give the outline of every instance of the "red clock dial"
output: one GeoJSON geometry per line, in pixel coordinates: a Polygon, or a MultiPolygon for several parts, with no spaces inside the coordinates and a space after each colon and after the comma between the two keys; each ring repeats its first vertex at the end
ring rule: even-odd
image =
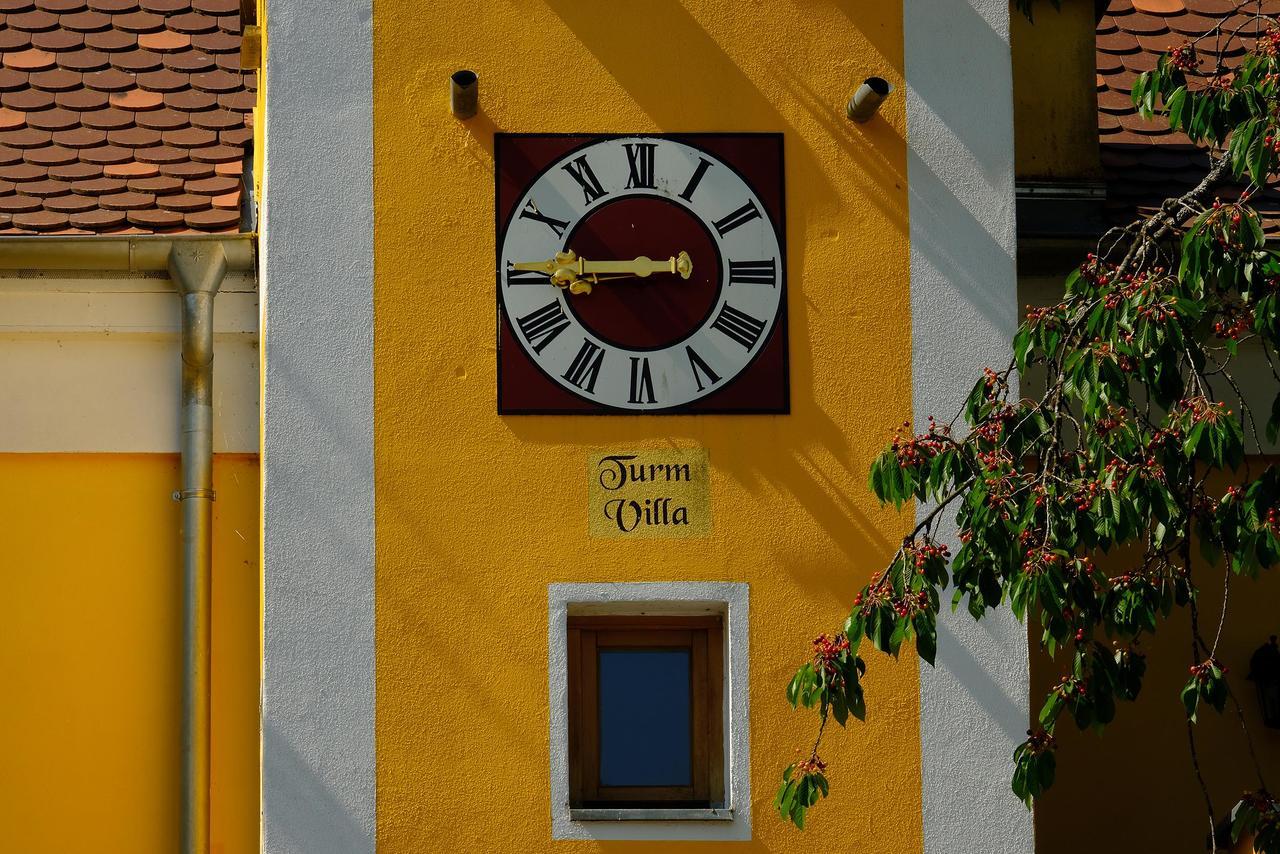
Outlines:
{"type": "Polygon", "coordinates": [[[781,136],[774,134],[573,137],[499,134],[496,142],[499,404],[502,413],[786,413],[789,405],[786,348],[786,287],[781,136]]]}

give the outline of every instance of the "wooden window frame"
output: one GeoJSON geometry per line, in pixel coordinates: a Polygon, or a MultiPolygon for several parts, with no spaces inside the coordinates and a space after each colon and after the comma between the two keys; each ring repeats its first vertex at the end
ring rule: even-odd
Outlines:
{"type": "Polygon", "coordinates": [[[716,807],[724,806],[724,671],[723,616],[653,616],[597,615],[568,617],[569,784],[570,804],[573,808],[608,806],[641,808],[716,807]],[[598,652],[602,649],[652,649],[666,647],[690,649],[692,785],[676,787],[611,787],[599,785],[599,737],[598,652]]]}

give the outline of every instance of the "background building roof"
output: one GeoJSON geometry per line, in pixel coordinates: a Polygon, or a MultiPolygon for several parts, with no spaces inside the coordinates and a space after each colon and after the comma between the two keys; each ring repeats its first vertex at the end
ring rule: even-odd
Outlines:
{"type": "Polygon", "coordinates": [[[240,70],[241,25],[239,0],[0,0],[0,233],[100,234],[104,233],[234,232],[240,230],[244,158],[251,139],[257,74],[240,70]]]}
{"type": "MultiPolygon", "coordinates": [[[[1125,221],[1140,213],[1150,212],[1168,197],[1184,192],[1203,178],[1208,166],[1207,156],[1182,133],[1173,133],[1163,119],[1144,121],[1137,113],[1130,98],[1132,83],[1139,73],[1153,69],[1161,53],[1211,31],[1224,17],[1230,17],[1224,29],[1250,38],[1264,26],[1255,13],[1260,6],[1263,15],[1280,15],[1280,0],[1264,0],[1243,4],[1238,0],[1110,0],[1097,25],[1096,40],[1099,136],[1101,161],[1106,179],[1109,213],[1114,221],[1125,221]],[[1243,5],[1250,14],[1236,11],[1243,5]]],[[[1280,193],[1275,183],[1253,199],[1269,234],[1280,234],[1280,193]]],[[[1239,63],[1247,48],[1240,36],[1221,39],[1221,49],[1229,64],[1239,63]]],[[[1213,39],[1202,43],[1203,52],[1212,51],[1219,42],[1213,39]]],[[[1219,192],[1224,199],[1239,192],[1239,188],[1225,188],[1219,192]]]]}

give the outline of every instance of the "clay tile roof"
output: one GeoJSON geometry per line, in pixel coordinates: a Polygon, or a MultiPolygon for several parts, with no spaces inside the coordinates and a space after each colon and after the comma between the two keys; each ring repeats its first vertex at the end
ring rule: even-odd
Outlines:
{"type": "MultiPolygon", "coordinates": [[[[1153,69],[1160,54],[1212,29],[1239,6],[1238,0],[1110,0],[1096,27],[1098,123],[1101,160],[1107,186],[1109,215],[1117,222],[1127,222],[1140,213],[1149,212],[1170,196],[1178,195],[1194,186],[1204,174],[1207,159],[1184,134],[1171,132],[1162,120],[1144,121],[1138,115],[1129,96],[1135,74],[1153,69]]],[[[1269,234],[1280,237],[1280,181],[1254,199],[1269,234]]],[[[1248,46],[1236,39],[1223,51],[1229,65],[1243,57],[1248,46]]],[[[1280,0],[1261,0],[1263,15],[1280,15],[1280,0]]]]}
{"type": "MultiPolygon", "coordinates": [[[[236,231],[239,227],[243,165],[247,147],[252,144],[252,112],[256,104],[257,75],[239,69],[241,35],[240,0],[0,0],[0,229],[5,233],[72,234],[236,231]]],[[[1163,8],[1181,0],[1136,0],[1143,15],[1161,20],[1171,14],[1163,8]]]]}

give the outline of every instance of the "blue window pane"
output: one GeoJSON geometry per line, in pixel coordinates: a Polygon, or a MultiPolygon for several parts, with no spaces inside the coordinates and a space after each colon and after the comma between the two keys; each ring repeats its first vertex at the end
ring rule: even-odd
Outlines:
{"type": "Polygon", "coordinates": [[[691,741],[690,652],[687,648],[657,650],[599,650],[600,783],[604,786],[691,786],[691,741]]]}

